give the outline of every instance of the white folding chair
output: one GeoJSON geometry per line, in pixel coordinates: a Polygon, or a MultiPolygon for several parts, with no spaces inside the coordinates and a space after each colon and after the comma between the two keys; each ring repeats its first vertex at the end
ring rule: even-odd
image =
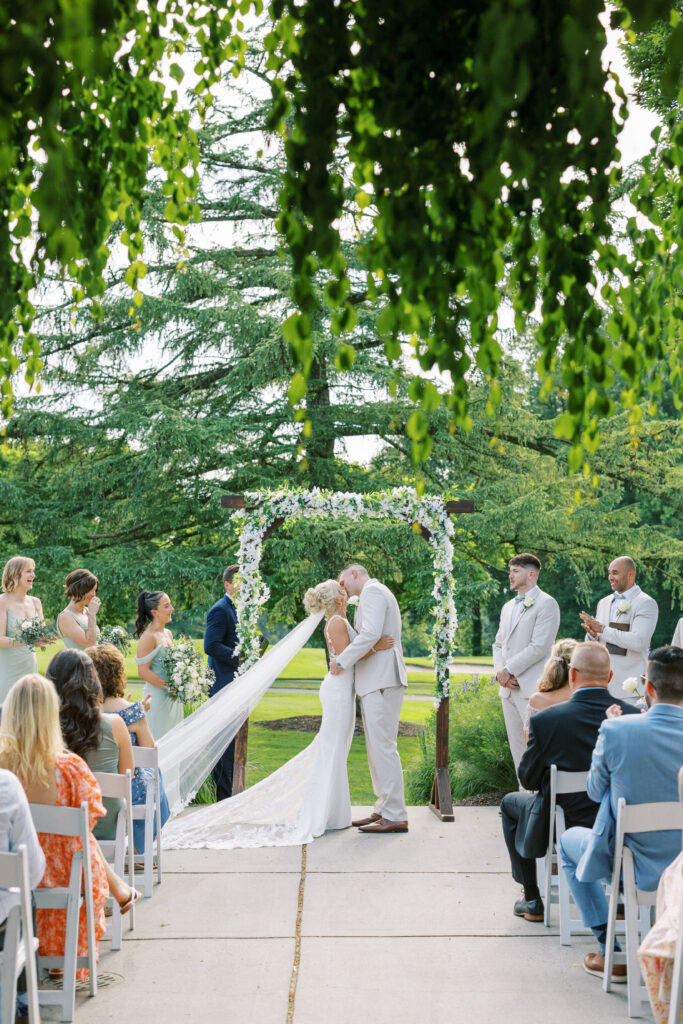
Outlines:
{"type": "Polygon", "coordinates": [[[639,941],[651,927],[653,909],[656,903],[656,891],[639,890],[636,885],[633,854],[624,841],[626,835],[633,833],[665,831],[671,831],[673,822],[680,826],[680,806],[678,802],[656,802],[629,805],[622,796],[618,804],[614,859],[608,915],[603,988],[605,992],[611,991],[612,966],[616,963],[625,963],[627,968],[628,1017],[640,1017],[641,1001],[647,998],[647,988],[642,984],[637,952],[639,941]],[[625,920],[626,952],[617,952],[613,949],[616,930],[616,913],[622,873],[622,879],[625,920]]]}
{"type": "Polygon", "coordinates": [[[0,854],[0,889],[18,889],[19,905],[12,907],[6,921],[4,947],[0,954],[0,1021],[14,1022],[17,981],[21,971],[25,969],[30,1024],[37,1024],[39,1017],[36,962],[35,958],[38,942],[34,936],[28,870],[28,860],[26,848],[23,844],[17,852],[0,854]]]}
{"type": "Polygon", "coordinates": [[[136,855],[143,858],[142,884],[145,898],[150,898],[153,894],[154,853],[156,845],[157,871],[157,882],[161,884],[162,878],[161,813],[160,804],[160,780],[158,760],[158,748],[134,746],[133,751],[136,768],[147,769],[147,778],[146,801],[144,805],[134,805],[132,810],[133,820],[144,820],[144,854],[136,855]],[[154,840],[154,830],[156,822],[156,844],[154,840]]]}
{"type": "Polygon", "coordinates": [[[566,828],[564,810],[556,801],[559,794],[586,793],[588,772],[573,772],[558,770],[555,765],[550,765],[549,843],[544,860],[544,925],[550,926],[551,904],[559,905],[560,927],[560,939],[562,945],[571,945],[571,935],[592,934],[591,930],[581,925],[580,921],[571,917],[571,908],[573,904],[568,884],[557,855],[557,845],[566,828]],[[557,875],[553,877],[552,870],[553,865],[557,865],[557,875]],[[553,885],[554,877],[557,881],[553,885]]]}
{"type": "MultiPolygon", "coordinates": [[[[115,873],[120,877],[124,878],[126,851],[132,849],[133,828],[132,823],[132,808],[131,771],[127,770],[125,774],[98,772],[93,773],[102,793],[102,797],[124,799],[124,807],[118,812],[116,826],[116,835],[114,840],[97,840],[100,848],[107,861],[112,864],[115,873]]],[[[110,895],[109,901],[112,906],[112,915],[103,938],[111,940],[113,950],[120,950],[122,942],[122,917],[118,901],[110,895]]],[[[129,930],[135,930],[135,905],[128,911],[129,930]]],[[[132,867],[129,863],[129,885],[134,889],[134,875],[132,867]]]]}
{"type": "Polygon", "coordinates": [[[62,956],[38,957],[39,968],[63,968],[62,989],[38,989],[38,997],[40,1005],[56,1005],[61,1008],[61,1021],[72,1021],[75,1010],[76,969],[83,966],[89,968],[89,987],[91,996],[97,995],[97,979],[95,926],[92,887],[92,871],[90,854],[88,804],[84,801],[79,808],[33,804],[29,804],[36,832],[77,838],[81,839],[81,848],[73,853],[68,887],[34,889],[34,898],[37,909],[66,909],[66,925],[65,948],[62,956]],[[78,956],[79,911],[85,903],[88,951],[87,956],[78,956]]]}

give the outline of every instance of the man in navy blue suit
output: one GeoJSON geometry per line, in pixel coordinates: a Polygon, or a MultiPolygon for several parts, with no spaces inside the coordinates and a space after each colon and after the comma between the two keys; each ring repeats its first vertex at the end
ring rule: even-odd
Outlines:
{"type": "MultiPolygon", "coordinates": [[[[233,654],[238,641],[237,632],[237,614],[233,600],[238,584],[235,578],[239,571],[239,565],[230,565],[223,573],[224,596],[212,606],[207,615],[204,643],[204,650],[208,657],[208,664],[215,674],[215,679],[210,690],[211,697],[233,681],[238,665],[238,658],[233,654]]],[[[213,773],[218,801],[232,796],[235,744],[234,738],[224,752],[214,768],[213,773]]]]}
{"type": "MultiPolygon", "coordinates": [[[[601,951],[584,956],[584,967],[589,973],[603,977],[608,910],[601,879],[609,877],[612,869],[618,801],[620,797],[633,804],[678,800],[678,773],[683,761],[683,649],[671,646],[660,648],[650,653],[647,668],[646,694],[652,705],[645,714],[607,720],[601,725],[587,782],[587,796],[601,805],[593,829],[574,827],[567,830],[560,839],[559,850],[561,862],[584,925],[591,928],[597,939],[601,951]]],[[[672,829],[659,832],[630,834],[625,841],[633,853],[637,887],[648,891],[656,890],[662,872],[681,850],[681,831],[677,822],[672,822],[672,829]]],[[[613,981],[626,981],[625,965],[614,965],[613,981]]]]}

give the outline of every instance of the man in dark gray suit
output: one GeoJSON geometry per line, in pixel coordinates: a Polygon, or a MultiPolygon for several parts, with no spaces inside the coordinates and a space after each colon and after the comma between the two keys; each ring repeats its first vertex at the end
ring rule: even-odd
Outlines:
{"type": "MultiPolygon", "coordinates": [[[[220,691],[233,680],[238,667],[238,658],[233,654],[238,642],[237,627],[238,618],[233,599],[237,589],[236,577],[239,571],[239,565],[230,565],[223,573],[223,584],[226,594],[208,611],[204,641],[204,650],[208,657],[208,666],[216,674],[210,690],[210,697],[220,691]]],[[[214,768],[213,777],[216,784],[217,799],[222,800],[232,796],[235,743],[234,738],[224,752],[214,768]]]]}

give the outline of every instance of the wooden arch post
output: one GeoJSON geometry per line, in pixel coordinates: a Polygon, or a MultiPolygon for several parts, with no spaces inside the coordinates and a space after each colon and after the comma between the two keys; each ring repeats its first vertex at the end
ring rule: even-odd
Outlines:
{"type": "MultiPolygon", "coordinates": [[[[449,698],[440,701],[436,717],[435,771],[429,807],[442,821],[454,821],[454,815],[450,783],[448,754],[449,740],[449,698]]],[[[248,739],[248,718],[237,734],[235,748],[235,762],[233,782],[233,793],[237,794],[245,789],[245,780],[248,739]]],[[[450,500],[445,502],[445,510],[449,515],[456,514],[472,513],[476,510],[472,500],[450,500]]],[[[221,495],[221,507],[229,509],[243,509],[248,507],[247,502],[243,495],[221,495]]],[[[272,522],[263,535],[264,541],[273,535],[284,523],[284,518],[277,518],[272,522]]],[[[424,526],[419,530],[425,540],[429,540],[431,534],[424,526]]]]}

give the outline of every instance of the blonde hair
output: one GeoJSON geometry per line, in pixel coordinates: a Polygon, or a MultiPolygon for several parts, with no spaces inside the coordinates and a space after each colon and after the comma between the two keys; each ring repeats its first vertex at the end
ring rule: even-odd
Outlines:
{"type": "Polygon", "coordinates": [[[551,651],[551,655],[546,663],[537,687],[538,692],[550,692],[560,689],[568,683],[569,677],[569,665],[573,651],[579,645],[578,641],[572,638],[565,638],[556,642],[551,651]]]}
{"type": "Polygon", "coordinates": [[[22,572],[28,568],[35,568],[35,563],[32,559],[22,556],[14,556],[5,564],[2,575],[2,590],[6,593],[11,593],[17,588],[22,572]]]}
{"type": "Polygon", "coordinates": [[[315,614],[322,611],[328,616],[334,614],[338,609],[336,602],[345,595],[338,581],[333,579],[329,579],[319,583],[316,587],[308,589],[304,597],[303,604],[306,611],[310,614],[315,614]]]}
{"type": "Polygon", "coordinates": [[[59,719],[59,699],[52,683],[39,673],[22,676],[11,688],[2,706],[2,716],[0,722],[0,766],[12,771],[26,788],[36,784],[47,785],[51,779],[56,756],[65,750],[59,719]]]}

